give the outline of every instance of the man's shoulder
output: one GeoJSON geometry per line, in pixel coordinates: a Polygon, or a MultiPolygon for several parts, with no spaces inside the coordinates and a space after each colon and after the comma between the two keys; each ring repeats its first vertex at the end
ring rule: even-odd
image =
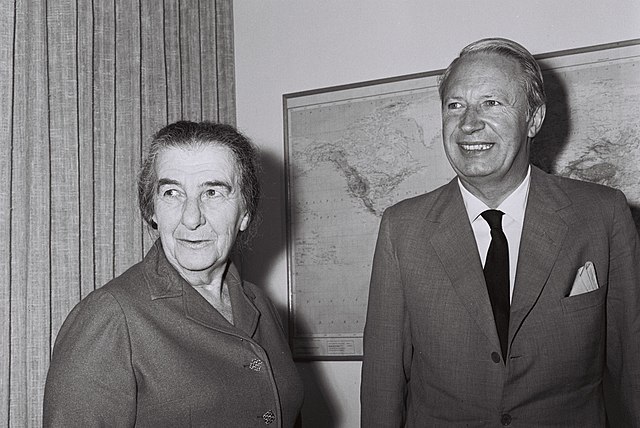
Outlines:
{"type": "Polygon", "coordinates": [[[384,216],[391,217],[406,215],[411,215],[417,212],[424,214],[438,206],[438,201],[451,198],[457,192],[459,192],[455,179],[448,183],[428,192],[410,198],[404,199],[387,208],[385,211],[384,216]]]}
{"type": "Polygon", "coordinates": [[[534,175],[533,184],[549,190],[551,186],[555,186],[560,189],[572,200],[587,198],[593,200],[609,200],[616,197],[621,191],[609,186],[580,179],[553,174],[538,170],[534,175]]]}

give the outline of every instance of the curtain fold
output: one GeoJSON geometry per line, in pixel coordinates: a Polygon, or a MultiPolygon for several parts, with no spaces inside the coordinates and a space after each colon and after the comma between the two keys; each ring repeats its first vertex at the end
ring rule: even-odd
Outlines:
{"type": "Polygon", "coordinates": [[[140,260],[154,238],[143,224],[137,208],[136,175],[148,140],[161,126],[179,119],[210,120],[235,124],[235,102],[232,0],[100,0],[0,0],[0,182],[4,188],[0,193],[0,421],[11,426],[40,426],[43,389],[51,350],[61,323],[78,300],[140,260]]]}

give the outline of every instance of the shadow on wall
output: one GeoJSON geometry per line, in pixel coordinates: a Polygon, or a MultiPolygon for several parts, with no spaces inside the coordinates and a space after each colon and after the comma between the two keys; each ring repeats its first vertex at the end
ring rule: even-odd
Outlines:
{"type": "MultiPolygon", "coordinates": [[[[554,70],[545,70],[544,75],[546,96],[547,94],[547,109],[545,121],[531,148],[531,162],[545,171],[553,174],[595,182],[612,187],[619,187],[620,182],[616,182],[615,170],[611,170],[611,176],[600,176],[589,174],[592,170],[597,170],[598,164],[591,168],[586,168],[582,172],[579,168],[574,171],[560,170],[558,159],[568,143],[572,128],[571,115],[569,107],[570,101],[567,96],[567,91],[564,83],[554,70]]],[[[639,234],[640,234],[640,206],[629,203],[630,208],[639,234]]],[[[588,159],[593,160],[597,155],[588,159]]]]}
{"type": "MultiPolygon", "coordinates": [[[[341,426],[340,416],[340,412],[334,396],[331,393],[326,380],[322,374],[318,364],[310,362],[298,362],[297,366],[305,386],[305,396],[301,419],[295,428],[321,428],[341,426]]],[[[359,400],[358,396],[352,399],[359,400]]]]}
{"type": "MultiPolygon", "coordinates": [[[[259,286],[263,286],[267,278],[269,278],[275,268],[277,260],[286,255],[286,243],[283,239],[281,231],[284,224],[282,220],[285,211],[280,205],[280,175],[283,167],[281,162],[272,155],[260,152],[260,163],[259,180],[261,188],[261,195],[256,217],[252,221],[250,228],[247,232],[251,235],[247,248],[242,249],[240,253],[235,256],[242,266],[242,272],[243,278],[252,282],[259,286]]],[[[286,308],[278,307],[282,320],[286,319],[286,308]]]]}
{"type": "Polygon", "coordinates": [[[541,129],[531,145],[531,162],[545,171],[551,173],[557,174],[556,161],[560,154],[568,143],[570,128],[570,114],[568,108],[568,101],[564,84],[557,74],[552,70],[544,71],[545,89],[547,97],[547,107],[545,119],[541,129]]]}
{"type": "MultiPolygon", "coordinates": [[[[267,278],[273,277],[273,272],[279,261],[286,258],[286,224],[285,189],[283,178],[284,165],[282,161],[269,153],[262,152],[260,180],[262,193],[257,220],[254,225],[255,233],[248,246],[241,254],[237,254],[234,260],[238,260],[241,267],[243,278],[263,287],[267,278]]],[[[316,363],[296,363],[304,384],[305,396],[301,419],[296,426],[305,428],[322,427],[331,427],[339,424],[335,399],[316,363]]],[[[284,305],[274,302],[285,327],[287,329],[288,308],[284,305]]],[[[278,284],[278,288],[287,286],[287,284],[278,284]]]]}

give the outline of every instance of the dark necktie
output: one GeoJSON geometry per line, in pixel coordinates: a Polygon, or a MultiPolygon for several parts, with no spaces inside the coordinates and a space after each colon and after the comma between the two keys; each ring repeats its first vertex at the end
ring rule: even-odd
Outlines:
{"type": "Polygon", "coordinates": [[[497,331],[500,342],[503,360],[506,364],[506,359],[508,343],[510,300],[509,263],[508,243],[505,234],[503,233],[501,220],[504,213],[497,210],[487,210],[481,214],[491,228],[491,242],[488,250],[484,269],[484,273],[497,331]]]}

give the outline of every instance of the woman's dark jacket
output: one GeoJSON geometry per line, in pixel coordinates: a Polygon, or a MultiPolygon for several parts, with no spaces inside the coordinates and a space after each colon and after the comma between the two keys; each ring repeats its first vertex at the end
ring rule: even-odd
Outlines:
{"type": "Polygon", "coordinates": [[[253,284],[241,281],[236,268],[231,264],[224,279],[230,294],[234,319],[233,326],[176,272],[165,257],[161,244],[158,240],[143,260],[118,277],[91,293],[74,308],[64,323],[57,337],[47,378],[44,401],[44,426],[69,427],[110,426],[148,426],[293,427],[302,402],[303,387],[290,353],[277,312],[265,294],[253,284]]]}

